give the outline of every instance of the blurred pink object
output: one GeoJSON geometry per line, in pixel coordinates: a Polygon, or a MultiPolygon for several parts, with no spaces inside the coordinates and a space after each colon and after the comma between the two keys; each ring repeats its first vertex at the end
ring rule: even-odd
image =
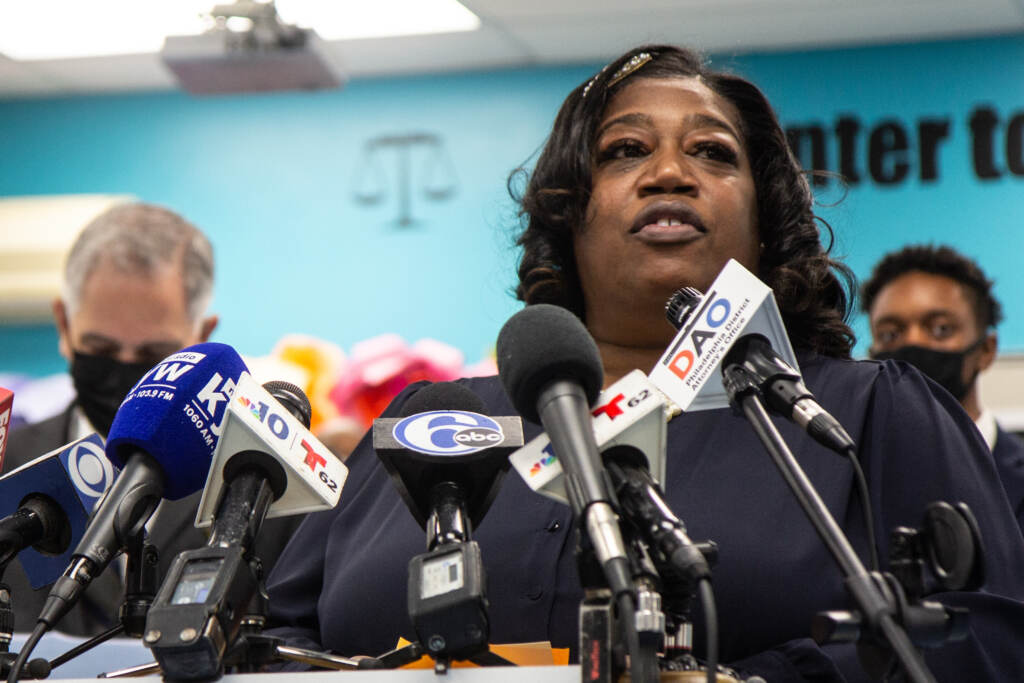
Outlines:
{"type": "Polygon", "coordinates": [[[463,367],[463,377],[482,377],[496,375],[498,374],[498,369],[494,355],[483,359],[474,364],[463,367]]]}
{"type": "Polygon", "coordinates": [[[410,384],[419,381],[449,381],[464,375],[462,353],[456,348],[432,339],[421,339],[411,346],[397,334],[384,334],[353,345],[347,364],[334,388],[330,392],[330,397],[340,414],[355,418],[367,428],[399,392],[410,384]]]}

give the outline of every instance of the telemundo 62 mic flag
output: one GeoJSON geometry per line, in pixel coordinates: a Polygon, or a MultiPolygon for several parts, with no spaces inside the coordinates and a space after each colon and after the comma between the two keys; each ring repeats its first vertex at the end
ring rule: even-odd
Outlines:
{"type": "Polygon", "coordinates": [[[248,373],[244,371],[239,378],[231,399],[226,406],[221,431],[197,513],[196,526],[205,527],[211,525],[224,485],[224,467],[233,456],[248,450],[268,454],[282,465],[287,478],[285,491],[267,510],[266,517],[270,518],[311,512],[333,508],[337,503],[348,472],[344,464],[274,397],[248,373]]]}
{"type": "MultiPolygon", "coordinates": [[[[659,481],[665,481],[665,453],[668,411],[674,409],[642,371],[635,369],[601,392],[591,413],[593,417],[593,430],[598,449],[602,452],[614,446],[628,445],[637,448],[649,457],[651,473],[659,481]]],[[[563,503],[568,503],[564,482],[564,473],[546,433],[538,436],[512,454],[509,459],[512,465],[531,489],[563,503]]]]}

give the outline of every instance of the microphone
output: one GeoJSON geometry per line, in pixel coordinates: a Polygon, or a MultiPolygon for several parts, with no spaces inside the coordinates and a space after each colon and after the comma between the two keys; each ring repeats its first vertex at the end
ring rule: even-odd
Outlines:
{"type": "Polygon", "coordinates": [[[666,318],[680,332],[651,373],[651,381],[686,410],[727,406],[732,399],[730,388],[723,385],[718,370],[734,365],[742,366],[744,375],[763,394],[770,409],[793,421],[818,442],[844,456],[855,448],[855,444],[837,420],[824,410],[803,383],[787,333],[770,288],[735,261],[730,260],[711,286],[707,296],[693,288],[685,287],[677,291],[666,304],[666,318]]]}
{"type": "Polygon", "coordinates": [[[483,414],[486,408],[480,398],[465,386],[452,382],[437,382],[424,387],[411,396],[402,408],[401,418],[376,418],[372,428],[373,446],[403,500],[418,523],[426,529],[431,510],[431,488],[443,481],[455,481],[466,497],[466,510],[471,526],[478,526],[498,491],[501,480],[509,465],[508,454],[523,444],[522,422],[518,416],[492,417],[483,414]]]}
{"type": "MultiPolygon", "coordinates": [[[[591,410],[594,436],[599,451],[603,452],[614,446],[623,445],[631,446],[650,456],[650,470],[657,481],[663,480],[665,475],[665,454],[668,419],[679,412],[640,370],[634,370],[624,376],[601,393],[596,406],[591,410]]],[[[510,461],[522,478],[532,490],[563,503],[568,503],[562,467],[546,434],[542,433],[510,456],[510,461]]]]}
{"type": "Polygon", "coordinates": [[[517,411],[530,420],[543,425],[565,473],[565,487],[574,513],[586,529],[613,595],[632,594],[631,571],[614,508],[616,500],[599,456],[589,408],[597,398],[603,382],[603,368],[596,344],[580,320],[568,310],[552,305],[539,304],[528,306],[511,317],[499,333],[497,344],[499,376],[517,411]]]}
{"type": "Polygon", "coordinates": [[[13,402],[13,392],[6,388],[0,387],[0,467],[2,467],[3,460],[5,453],[13,402]]]}
{"type": "Polygon", "coordinates": [[[308,429],[311,412],[308,400],[300,388],[286,382],[270,382],[262,386],[247,372],[240,375],[220,427],[221,436],[215,450],[196,516],[196,526],[202,528],[213,524],[220,498],[227,486],[226,479],[238,472],[243,463],[261,467],[265,472],[278,492],[266,512],[267,519],[330,509],[337,504],[348,470],[308,429]]]}
{"type": "MultiPolygon", "coordinates": [[[[651,474],[647,458],[643,452],[634,447],[626,445],[617,445],[603,452],[603,459],[615,487],[624,517],[632,522],[643,535],[651,547],[661,553],[668,565],[684,578],[687,586],[692,587],[697,581],[711,578],[710,566],[700,547],[688,537],[684,523],[674,514],[665,500],[660,486],[651,474]]],[[[709,542],[705,546],[710,554],[714,555],[714,544],[709,542]]]]}
{"type": "Polygon", "coordinates": [[[848,455],[856,449],[855,443],[839,422],[821,406],[804,384],[800,373],[776,353],[768,339],[761,334],[749,334],[740,338],[725,355],[722,367],[738,366],[745,371],[746,378],[754,383],[764,397],[769,408],[774,412],[793,421],[818,442],[841,455],[848,455]]]}
{"type": "Polygon", "coordinates": [[[377,418],[373,426],[373,446],[407,506],[427,533],[427,553],[413,557],[408,564],[408,613],[419,643],[435,660],[473,659],[487,651],[489,636],[485,574],[480,548],[470,537],[495,497],[509,464],[508,454],[523,443],[521,418],[517,417],[487,417],[482,400],[468,388],[455,382],[440,382],[424,386],[403,405],[400,418],[377,418]]]}
{"type": "Polygon", "coordinates": [[[197,518],[197,525],[212,525],[212,535],[205,547],[181,552],[175,559],[147,615],[144,644],[151,649],[165,677],[171,680],[211,679],[221,674],[225,652],[234,644],[253,597],[263,586],[262,564],[251,552],[265,517],[291,514],[332,508],[337,503],[348,469],[308,431],[311,408],[302,390],[286,382],[270,382],[262,387],[245,371],[238,380],[225,415],[197,518]]]}
{"type": "Polygon", "coordinates": [[[58,448],[27,463],[0,478],[0,572],[17,553],[32,588],[37,589],[56,580],[71,559],[72,550],[84,533],[90,512],[114,479],[114,469],[104,453],[102,439],[95,433],[58,448]]]}
{"type": "Polygon", "coordinates": [[[47,631],[68,611],[95,576],[101,573],[130,539],[143,532],[147,521],[162,498],[179,499],[202,487],[220,431],[219,424],[237,379],[247,367],[232,347],[217,343],[204,343],[189,347],[166,358],[148,372],[130,391],[117,412],[107,440],[106,452],[111,461],[121,468],[121,472],[97,506],[64,574],[59,578],[50,593],[38,619],[47,631]]]}
{"type": "Polygon", "coordinates": [[[770,340],[772,345],[790,365],[797,368],[797,362],[771,289],[734,259],[730,259],[704,295],[692,288],[683,288],[667,303],[666,312],[668,320],[679,332],[649,374],[654,385],[684,412],[728,407],[730,403],[719,372],[723,357],[739,337],[751,333],[761,334],[770,340]]]}

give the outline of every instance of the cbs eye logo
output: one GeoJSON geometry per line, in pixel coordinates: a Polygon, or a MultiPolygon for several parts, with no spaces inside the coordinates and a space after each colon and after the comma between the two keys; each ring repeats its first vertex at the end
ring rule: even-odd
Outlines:
{"type": "Polygon", "coordinates": [[[396,424],[393,430],[393,437],[405,447],[418,452],[433,455],[463,455],[477,452],[498,445],[504,441],[504,434],[499,424],[491,418],[477,413],[462,411],[430,411],[409,416],[396,424]]]}
{"type": "Polygon", "coordinates": [[[101,447],[90,441],[83,441],[74,447],[67,457],[67,469],[72,482],[81,494],[93,498],[100,498],[111,484],[114,478],[113,468],[101,447]]]}

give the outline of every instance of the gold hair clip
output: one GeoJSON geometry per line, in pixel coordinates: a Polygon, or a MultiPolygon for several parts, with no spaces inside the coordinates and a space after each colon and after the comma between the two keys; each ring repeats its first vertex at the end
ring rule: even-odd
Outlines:
{"type": "Polygon", "coordinates": [[[586,97],[591,88],[599,77],[607,70],[608,66],[609,65],[605,65],[597,74],[590,79],[584,88],[582,94],[582,98],[586,97]]]}
{"type": "MultiPolygon", "coordinates": [[[[646,52],[642,52],[635,55],[622,65],[609,80],[605,87],[609,88],[627,77],[649,62],[653,59],[653,55],[646,52]]],[[[585,98],[594,84],[607,69],[609,65],[605,65],[594,77],[593,76],[583,89],[582,97],[585,98]]]]}
{"type": "Polygon", "coordinates": [[[619,82],[635,72],[649,62],[653,60],[653,56],[650,53],[642,52],[635,55],[620,67],[607,83],[605,88],[610,88],[619,82]]]}

